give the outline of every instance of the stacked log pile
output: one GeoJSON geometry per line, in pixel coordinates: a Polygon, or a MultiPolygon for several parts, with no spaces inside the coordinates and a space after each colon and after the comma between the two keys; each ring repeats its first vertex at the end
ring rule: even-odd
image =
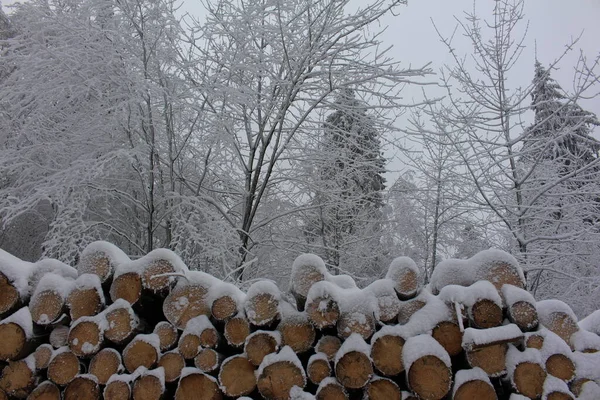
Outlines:
{"type": "Polygon", "coordinates": [[[579,322],[567,304],[554,300],[536,301],[524,288],[524,276],[514,257],[497,250],[486,250],[467,260],[446,260],[437,266],[429,284],[423,288],[415,262],[403,256],[392,261],[386,276],[361,289],[350,276],[329,274],[322,260],[314,255],[300,255],[291,268],[290,293],[282,292],[271,280],[256,281],[244,289],[199,271],[190,271],[174,253],[161,248],[133,261],[113,245],[97,241],[86,248],[76,269],[51,259],[28,264],[0,250],[0,399],[94,399],[121,400],[250,398],[255,399],[428,399],[600,399],[600,310],[579,322]]]}

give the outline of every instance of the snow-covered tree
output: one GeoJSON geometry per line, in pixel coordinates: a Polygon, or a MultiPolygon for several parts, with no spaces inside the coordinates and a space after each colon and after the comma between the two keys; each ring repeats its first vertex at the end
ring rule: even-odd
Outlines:
{"type": "Polygon", "coordinates": [[[357,98],[353,90],[348,88],[341,92],[332,107],[334,111],[326,117],[316,153],[309,161],[314,178],[313,186],[314,196],[311,203],[314,207],[305,221],[306,237],[314,251],[323,255],[327,265],[335,274],[341,271],[372,276],[378,276],[383,266],[383,250],[381,246],[382,222],[382,195],[385,181],[383,177],[385,161],[383,157],[379,135],[375,127],[375,123],[366,111],[367,106],[357,98]]]}

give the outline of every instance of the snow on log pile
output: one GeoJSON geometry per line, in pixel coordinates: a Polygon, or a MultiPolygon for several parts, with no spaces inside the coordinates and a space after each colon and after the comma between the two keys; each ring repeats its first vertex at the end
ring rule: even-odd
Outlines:
{"type": "Polygon", "coordinates": [[[349,275],[330,275],[322,259],[309,253],[299,256],[291,267],[290,295],[268,280],[258,280],[245,290],[200,271],[189,271],[180,258],[169,250],[158,249],[134,261],[110,243],[96,242],[86,247],[76,268],[48,259],[30,264],[0,250],[0,399],[144,399],[292,399],[366,399],[380,400],[428,399],[600,399],[600,310],[579,321],[568,305],[556,300],[537,301],[526,291],[523,272],[513,257],[499,250],[486,250],[467,260],[445,260],[437,266],[428,285],[422,287],[418,267],[406,256],[394,259],[384,277],[361,289],[349,275]]]}

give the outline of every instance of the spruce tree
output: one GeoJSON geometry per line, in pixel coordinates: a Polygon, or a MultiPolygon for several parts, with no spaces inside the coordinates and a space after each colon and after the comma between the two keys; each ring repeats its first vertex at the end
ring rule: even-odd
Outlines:
{"type": "Polygon", "coordinates": [[[378,261],[375,256],[379,249],[381,237],[382,193],[385,186],[385,180],[383,176],[385,161],[382,155],[380,140],[375,121],[368,115],[366,105],[359,100],[353,90],[345,89],[338,96],[332,107],[333,111],[325,120],[315,159],[312,164],[314,180],[314,197],[312,202],[315,209],[306,219],[306,229],[308,241],[321,247],[321,252],[332,271],[338,273],[339,269],[355,273],[366,270],[378,271],[378,261]]]}

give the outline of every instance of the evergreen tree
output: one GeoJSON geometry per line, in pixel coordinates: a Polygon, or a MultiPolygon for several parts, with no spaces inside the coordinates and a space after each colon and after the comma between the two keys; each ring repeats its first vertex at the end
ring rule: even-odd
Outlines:
{"type": "Polygon", "coordinates": [[[345,89],[340,93],[333,106],[333,112],[326,119],[318,150],[318,156],[314,163],[315,186],[313,203],[317,210],[309,216],[306,227],[308,240],[312,243],[319,242],[322,246],[322,252],[328,264],[335,274],[340,270],[355,273],[369,269],[378,273],[379,267],[375,254],[379,252],[381,236],[382,194],[385,184],[383,174],[385,161],[381,153],[381,145],[375,122],[366,112],[366,105],[359,100],[352,89],[345,89]]]}

